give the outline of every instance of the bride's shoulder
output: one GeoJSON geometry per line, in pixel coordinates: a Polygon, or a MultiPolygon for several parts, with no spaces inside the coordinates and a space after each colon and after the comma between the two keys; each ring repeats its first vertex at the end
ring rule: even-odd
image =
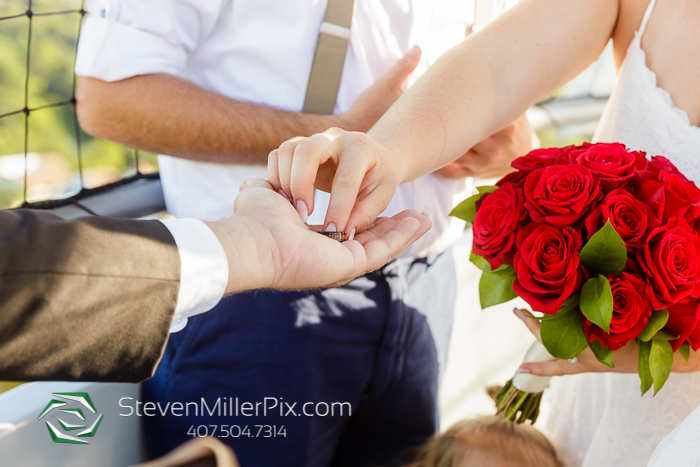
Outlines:
{"type": "Polygon", "coordinates": [[[649,4],[650,0],[618,0],[619,5],[617,22],[613,34],[613,47],[616,61],[619,66],[623,59],[636,31],[639,29],[646,9],[649,4]]]}

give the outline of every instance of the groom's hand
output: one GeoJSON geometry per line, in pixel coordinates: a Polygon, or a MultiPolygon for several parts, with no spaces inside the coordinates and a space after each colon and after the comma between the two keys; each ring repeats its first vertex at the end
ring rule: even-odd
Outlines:
{"type": "Polygon", "coordinates": [[[468,177],[476,177],[484,179],[493,178],[500,178],[513,170],[511,164],[513,160],[529,152],[539,146],[539,140],[530,125],[524,113],[520,118],[504,129],[484,140],[468,150],[462,157],[434,173],[446,178],[457,179],[468,177]]]}
{"type": "Polygon", "coordinates": [[[227,293],[262,288],[291,289],[316,288],[342,284],[366,272],[379,268],[410,245],[431,228],[430,219],[412,210],[404,211],[391,218],[379,219],[372,228],[358,235],[352,240],[341,243],[319,234],[303,222],[287,198],[273,191],[269,182],[259,179],[245,181],[235,202],[234,215],[230,218],[208,224],[220,240],[228,257],[230,273],[227,293]]]}

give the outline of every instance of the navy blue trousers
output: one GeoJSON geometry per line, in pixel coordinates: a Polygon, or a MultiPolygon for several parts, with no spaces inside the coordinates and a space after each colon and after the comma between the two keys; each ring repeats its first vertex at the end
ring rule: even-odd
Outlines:
{"type": "Polygon", "coordinates": [[[158,457],[187,441],[202,426],[233,448],[243,467],[308,466],[399,466],[411,458],[413,451],[438,429],[437,391],[440,372],[444,366],[451,328],[455,294],[455,274],[451,251],[441,255],[415,260],[399,260],[342,287],[310,292],[284,292],[260,291],[230,296],[208,313],[192,318],[184,330],[172,335],[155,376],[143,384],[143,402],[190,404],[188,414],[144,417],[149,454],[158,457]],[[204,412],[193,409],[205,398],[204,412]],[[220,397],[218,412],[214,407],[220,397]]]}

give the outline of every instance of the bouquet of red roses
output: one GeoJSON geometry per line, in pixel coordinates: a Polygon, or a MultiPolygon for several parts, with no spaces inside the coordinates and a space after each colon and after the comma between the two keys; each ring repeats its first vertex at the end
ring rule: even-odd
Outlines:
{"type": "MultiPolygon", "coordinates": [[[[479,285],[480,301],[483,309],[521,296],[535,311],[543,313],[540,340],[550,355],[563,359],[573,359],[588,346],[600,362],[614,368],[614,351],[635,340],[639,350],[638,368],[642,394],[654,386],[655,394],[665,383],[671,371],[675,351],[688,360],[690,349],[700,349],[700,235],[700,190],[666,158],[658,156],[647,159],[645,153],[627,150],[623,144],[613,143],[539,149],[515,160],[512,165],[517,170],[500,180],[495,186],[479,187],[479,193],[458,205],[451,214],[474,224],[471,261],[483,271],[479,285]]],[[[519,422],[537,419],[542,389],[534,394],[519,390],[509,381],[496,396],[499,412],[519,422]]]]}

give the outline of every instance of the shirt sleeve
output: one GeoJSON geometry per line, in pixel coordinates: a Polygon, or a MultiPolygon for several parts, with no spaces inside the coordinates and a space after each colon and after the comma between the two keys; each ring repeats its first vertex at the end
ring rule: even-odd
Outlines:
{"type": "Polygon", "coordinates": [[[211,229],[202,221],[191,219],[172,219],[161,221],[170,232],[174,239],[179,251],[181,268],[180,285],[176,307],[170,332],[178,332],[185,327],[188,317],[207,312],[219,303],[224,294],[228,280],[229,265],[225,252],[220,242],[211,229]]]}
{"type": "Polygon", "coordinates": [[[210,34],[218,20],[223,4],[228,0],[91,0],[88,6],[88,15],[83,26],[78,47],[75,69],[77,75],[91,77],[111,82],[139,75],[161,73],[180,76],[187,65],[188,55],[196,51],[200,43],[210,34]]]}

